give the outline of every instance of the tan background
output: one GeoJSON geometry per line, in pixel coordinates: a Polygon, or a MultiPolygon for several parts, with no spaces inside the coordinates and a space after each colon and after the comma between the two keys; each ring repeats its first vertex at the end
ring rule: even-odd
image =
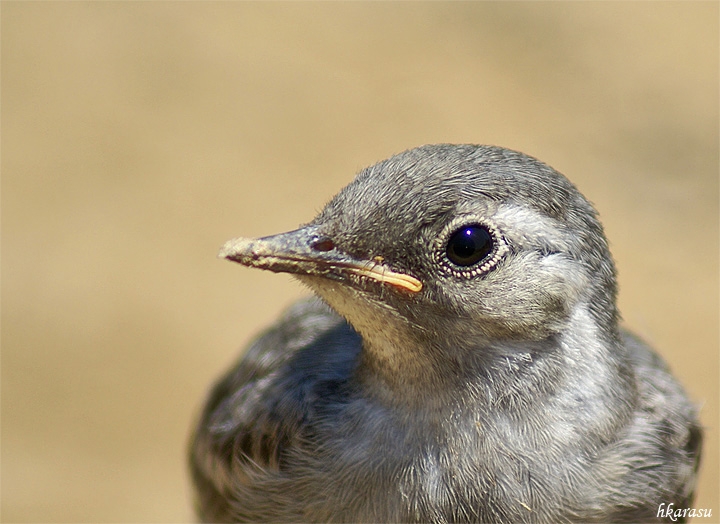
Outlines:
{"type": "Polygon", "coordinates": [[[189,429],[209,383],[237,356],[237,350],[304,290],[287,277],[245,269],[214,258],[218,247],[229,237],[261,235],[290,229],[307,220],[362,167],[409,147],[432,142],[493,143],[515,148],[541,158],[568,175],[599,208],[620,269],[620,303],[626,322],[659,348],[702,408],[707,438],[697,507],[711,508],[718,517],[718,3],[342,3],[2,2],[2,516],[3,521],[162,522],[192,520],[185,451],[189,429]]]}

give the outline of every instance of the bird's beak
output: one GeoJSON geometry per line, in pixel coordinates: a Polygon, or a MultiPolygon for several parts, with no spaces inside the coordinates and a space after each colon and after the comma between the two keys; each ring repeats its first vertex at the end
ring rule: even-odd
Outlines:
{"type": "Polygon", "coordinates": [[[286,272],[295,274],[319,276],[331,279],[360,283],[364,279],[370,279],[412,293],[418,293],[422,288],[422,282],[413,276],[395,271],[382,263],[382,258],[377,256],[369,260],[362,260],[351,257],[336,248],[331,240],[321,236],[315,226],[308,226],[303,228],[285,233],[256,239],[240,238],[229,240],[221,249],[218,256],[250,267],[265,269],[276,272],[286,272]]]}

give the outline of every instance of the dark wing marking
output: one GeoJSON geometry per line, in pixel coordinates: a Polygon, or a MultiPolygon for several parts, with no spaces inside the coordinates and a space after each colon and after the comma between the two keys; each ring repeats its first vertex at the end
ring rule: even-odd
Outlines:
{"type": "Polygon", "coordinates": [[[311,438],[312,429],[308,421],[322,409],[319,405],[334,402],[330,392],[337,396],[353,367],[360,348],[360,338],[347,323],[316,299],[297,303],[278,322],[251,345],[246,354],[213,388],[200,419],[191,447],[191,466],[198,495],[199,514],[217,521],[230,517],[228,497],[237,483],[249,483],[249,476],[261,475],[265,472],[282,470],[290,449],[311,438]]]}
{"type": "Polygon", "coordinates": [[[698,422],[697,409],[688,399],[681,385],[671,374],[666,364],[659,355],[642,341],[630,333],[623,332],[624,341],[636,370],[641,401],[640,408],[655,425],[657,436],[655,442],[663,464],[672,464],[675,468],[673,476],[675,482],[670,484],[666,503],[674,502],[675,508],[691,508],[694,499],[695,485],[700,461],[703,436],[702,428],[698,422]]]}

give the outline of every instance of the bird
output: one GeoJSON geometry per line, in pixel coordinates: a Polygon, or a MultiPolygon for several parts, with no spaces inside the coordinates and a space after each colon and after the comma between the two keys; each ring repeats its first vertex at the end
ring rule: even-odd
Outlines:
{"type": "Polygon", "coordinates": [[[191,438],[190,465],[198,517],[211,522],[477,522],[488,523],[669,522],[661,507],[689,508],[693,501],[702,441],[698,410],[657,352],[623,326],[616,302],[616,269],[596,209],[564,175],[529,155],[496,146],[439,144],[409,149],[363,170],[308,223],[286,233],[256,239],[236,238],[223,245],[219,257],[253,268],[291,274],[315,293],[295,304],[251,344],[239,361],[212,387],[191,438]]]}

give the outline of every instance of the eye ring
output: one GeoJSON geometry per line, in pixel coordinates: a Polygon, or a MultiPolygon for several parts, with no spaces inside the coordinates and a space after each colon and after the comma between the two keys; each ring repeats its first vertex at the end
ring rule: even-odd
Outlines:
{"type": "Polygon", "coordinates": [[[489,220],[482,217],[465,216],[456,218],[447,225],[437,239],[434,251],[436,264],[445,273],[460,278],[472,278],[492,270],[509,249],[508,245],[496,226],[489,220]]]}

